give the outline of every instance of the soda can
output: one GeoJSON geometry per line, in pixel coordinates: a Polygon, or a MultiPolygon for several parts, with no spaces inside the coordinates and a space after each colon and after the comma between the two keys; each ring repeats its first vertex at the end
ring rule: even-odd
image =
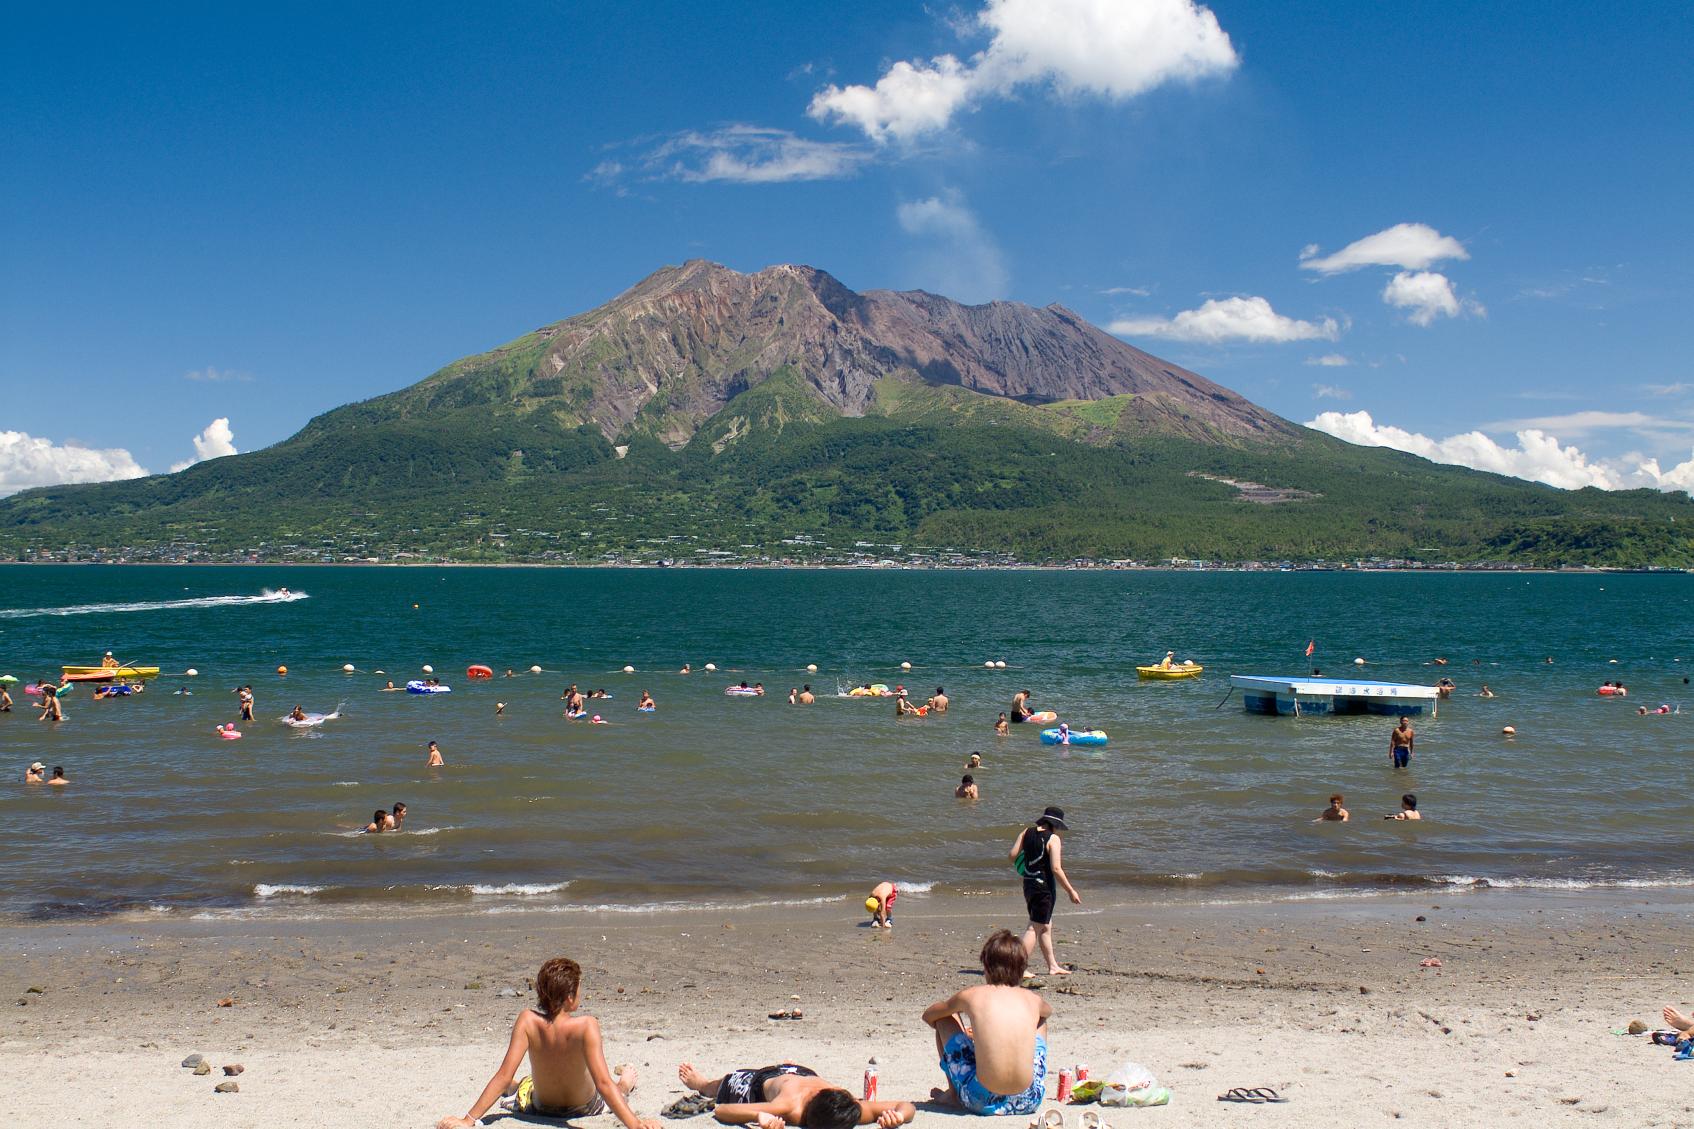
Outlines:
{"type": "Polygon", "coordinates": [[[1087,1081],[1089,1077],[1088,1066],[1084,1063],[1079,1062],[1075,1067],[1075,1079],[1078,1083],[1087,1081]]]}
{"type": "Polygon", "coordinates": [[[863,1089],[865,1101],[876,1101],[878,1090],[878,1075],[875,1068],[867,1068],[864,1074],[864,1082],[863,1089]]]}
{"type": "Polygon", "coordinates": [[[1072,1071],[1069,1067],[1060,1070],[1056,1100],[1061,1103],[1068,1101],[1071,1095],[1072,1083],[1072,1071]]]}

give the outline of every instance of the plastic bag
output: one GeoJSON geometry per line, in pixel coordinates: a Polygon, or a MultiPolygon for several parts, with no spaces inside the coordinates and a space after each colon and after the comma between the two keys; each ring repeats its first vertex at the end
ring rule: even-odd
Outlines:
{"type": "Polygon", "coordinates": [[[1122,1065],[1108,1075],[1099,1098],[1101,1106],[1129,1107],[1133,1108],[1164,1105],[1170,1102],[1170,1091],[1166,1088],[1159,1086],[1156,1078],[1149,1069],[1138,1063],[1129,1062],[1122,1065]]]}

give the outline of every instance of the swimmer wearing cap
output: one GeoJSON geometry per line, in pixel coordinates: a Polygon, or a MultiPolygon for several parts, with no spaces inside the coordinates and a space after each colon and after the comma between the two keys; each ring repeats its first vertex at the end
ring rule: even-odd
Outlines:
{"type": "Polygon", "coordinates": [[[892,928],[891,908],[898,894],[893,883],[885,881],[875,886],[865,901],[865,908],[872,916],[871,927],[876,928],[892,928]]]}
{"type": "Polygon", "coordinates": [[[37,761],[28,766],[24,780],[25,784],[40,784],[45,782],[44,774],[47,767],[41,762],[37,761]]]}

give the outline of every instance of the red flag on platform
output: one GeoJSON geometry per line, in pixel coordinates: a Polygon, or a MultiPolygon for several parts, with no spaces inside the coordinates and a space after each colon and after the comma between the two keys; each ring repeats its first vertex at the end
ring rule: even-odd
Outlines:
{"type": "Polygon", "coordinates": [[[1305,650],[1305,656],[1309,658],[1314,653],[1315,647],[1315,640],[1310,640],[1305,650]]]}

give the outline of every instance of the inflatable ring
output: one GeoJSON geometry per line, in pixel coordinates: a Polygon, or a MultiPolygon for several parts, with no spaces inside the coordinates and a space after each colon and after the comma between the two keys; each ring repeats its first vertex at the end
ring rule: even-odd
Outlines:
{"type": "Polygon", "coordinates": [[[490,667],[483,665],[477,664],[467,667],[466,673],[466,677],[470,679],[489,679],[493,677],[494,673],[490,667]]]}

